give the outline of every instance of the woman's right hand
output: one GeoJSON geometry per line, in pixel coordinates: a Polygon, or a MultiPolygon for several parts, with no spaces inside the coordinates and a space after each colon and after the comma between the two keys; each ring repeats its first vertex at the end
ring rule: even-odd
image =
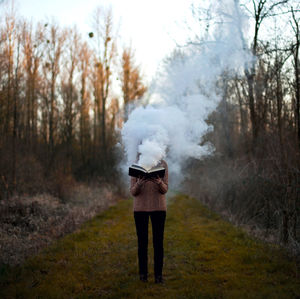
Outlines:
{"type": "Polygon", "coordinates": [[[146,182],[146,179],[144,178],[137,178],[137,184],[141,186],[146,182]]]}

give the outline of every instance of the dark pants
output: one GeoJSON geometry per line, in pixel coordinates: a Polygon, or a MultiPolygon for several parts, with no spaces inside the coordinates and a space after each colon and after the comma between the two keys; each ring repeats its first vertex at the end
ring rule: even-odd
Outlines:
{"type": "Polygon", "coordinates": [[[139,274],[148,274],[148,253],[147,255],[148,247],[148,228],[149,216],[150,216],[152,224],[153,243],[154,253],[154,272],[155,276],[162,275],[163,262],[164,254],[163,242],[164,234],[164,227],[166,216],[166,211],[153,211],[149,212],[139,211],[134,211],[134,217],[136,226],[136,230],[138,239],[138,250],[139,270],[139,274]]]}

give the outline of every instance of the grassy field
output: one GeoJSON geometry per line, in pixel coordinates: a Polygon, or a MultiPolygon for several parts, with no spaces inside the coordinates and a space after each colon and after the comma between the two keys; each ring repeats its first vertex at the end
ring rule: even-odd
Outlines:
{"type": "MultiPolygon", "coordinates": [[[[139,282],[138,275],[137,242],[132,208],[133,200],[122,200],[115,206],[82,225],[81,229],[57,241],[36,256],[30,259],[21,267],[1,269],[0,280],[0,298],[195,298],[300,298],[300,279],[294,263],[288,260],[283,252],[252,238],[217,215],[211,212],[194,199],[183,195],[178,195],[169,199],[166,222],[164,247],[165,254],[163,274],[166,282],[162,285],[154,284],[152,234],[149,234],[149,283],[139,282]]],[[[148,228],[151,232],[151,222],[148,228]]]]}

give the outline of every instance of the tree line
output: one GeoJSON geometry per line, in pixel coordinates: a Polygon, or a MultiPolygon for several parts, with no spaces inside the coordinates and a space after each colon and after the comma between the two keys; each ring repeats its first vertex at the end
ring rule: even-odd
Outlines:
{"type": "Polygon", "coordinates": [[[93,30],[84,37],[75,26],[64,28],[58,25],[55,20],[34,24],[17,15],[12,1],[1,17],[0,32],[0,199],[9,196],[15,192],[30,193],[42,191],[44,185],[51,189],[57,187],[63,181],[77,179],[87,180],[97,177],[108,179],[112,177],[118,156],[114,150],[116,139],[116,128],[120,127],[127,115],[127,106],[129,102],[141,97],[147,90],[139,65],[137,65],[132,47],[123,47],[120,52],[117,47],[118,41],[111,9],[97,8],[93,15],[93,30]],[[115,85],[120,91],[118,95],[115,85]]]}

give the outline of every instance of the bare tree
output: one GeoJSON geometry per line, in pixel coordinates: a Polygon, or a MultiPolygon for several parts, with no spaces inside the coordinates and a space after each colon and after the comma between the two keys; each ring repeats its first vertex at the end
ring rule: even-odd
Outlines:
{"type": "Polygon", "coordinates": [[[90,154],[90,150],[91,132],[89,111],[90,109],[90,95],[88,85],[89,84],[88,79],[88,75],[91,69],[90,62],[92,55],[92,53],[88,46],[86,42],[81,43],[79,50],[79,66],[80,82],[81,84],[79,105],[80,113],[79,135],[80,143],[80,148],[82,163],[86,163],[90,154]]]}
{"type": "MultiPolygon", "coordinates": [[[[60,72],[60,66],[62,53],[66,35],[60,29],[57,25],[53,23],[49,27],[46,37],[45,57],[46,61],[44,65],[44,77],[46,84],[44,97],[45,101],[46,113],[48,120],[46,137],[48,142],[48,152],[50,156],[49,159],[49,166],[52,165],[53,160],[55,140],[55,136],[57,132],[58,111],[57,104],[57,94],[56,89],[57,79],[60,72]]],[[[48,28],[48,23],[44,25],[48,28]]]]}
{"type": "Polygon", "coordinates": [[[124,122],[126,122],[128,118],[128,113],[129,103],[143,96],[147,89],[143,82],[142,83],[142,78],[140,72],[139,67],[135,65],[134,54],[131,48],[124,48],[122,56],[122,61],[121,66],[122,64],[121,77],[120,75],[121,80],[123,96],[124,106],[124,122]]]}
{"type": "Polygon", "coordinates": [[[39,23],[34,32],[32,23],[24,22],[22,32],[23,54],[24,58],[23,65],[25,73],[26,86],[25,97],[25,101],[26,105],[25,110],[26,119],[25,122],[25,140],[29,147],[36,146],[37,138],[37,132],[38,102],[37,104],[38,97],[39,81],[40,77],[39,70],[43,53],[44,45],[44,26],[39,23]]]}
{"type": "MultiPolygon", "coordinates": [[[[287,4],[289,0],[284,0],[280,1],[276,0],[251,0],[252,6],[251,10],[245,6],[250,14],[254,21],[253,39],[250,48],[251,52],[255,58],[261,56],[258,50],[259,42],[259,33],[261,26],[265,19],[266,19],[279,13],[276,10],[287,4]]],[[[255,90],[254,90],[256,70],[256,63],[253,59],[252,65],[245,65],[245,74],[247,79],[248,87],[249,108],[252,127],[253,144],[253,148],[255,147],[260,127],[257,111],[256,105],[258,100],[256,97],[255,90]]]]}
{"type": "Polygon", "coordinates": [[[19,82],[17,82],[19,74],[20,39],[18,33],[18,29],[16,17],[16,12],[13,1],[5,12],[4,19],[4,26],[2,36],[2,43],[3,47],[2,51],[4,60],[3,64],[4,70],[3,75],[4,79],[3,84],[3,94],[4,98],[2,111],[4,116],[3,123],[3,133],[4,141],[12,151],[10,151],[11,157],[11,177],[6,179],[8,181],[9,191],[12,192],[16,190],[16,169],[17,163],[16,148],[18,124],[18,92],[19,82]]]}
{"type": "MultiPolygon", "coordinates": [[[[105,9],[98,7],[95,11],[93,20],[96,37],[96,50],[94,74],[94,94],[96,107],[94,109],[95,114],[94,117],[98,116],[98,120],[101,127],[101,143],[104,159],[105,162],[106,150],[106,105],[109,94],[110,93],[111,85],[112,67],[113,61],[116,55],[116,38],[113,26],[113,17],[111,8],[105,9]]],[[[94,127],[94,138],[97,138],[97,129],[94,127]]],[[[92,33],[89,37],[93,37],[92,33]]]]}
{"type": "Polygon", "coordinates": [[[80,42],[78,33],[76,28],[73,28],[66,31],[67,38],[66,43],[66,54],[64,57],[64,71],[62,75],[61,92],[63,103],[62,133],[63,141],[65,142],[66,146],[67,171],[71,173],[71,164],[72,152],[74,137],[75,123],[78,112],[78,93],[75,82],[75,73],[77,70],[79,62],[79,58],[78,51],[80,42]]]}
{"type": "Polygon", "coordinates": [[[6,73],[7,78],[6,91],[6,112],[4,126],[4,132],[7,137],[11,132],[11,122],[12,112],[13,108],[11,106],[13,95],[13,74],[14,62],[15,58],[14,55],[16,38],[15,36],[16,30],[15,32],[16,24],[16,17],[15,12],[13,7],[11,7],[11,11],[5,15],[5,19],[4,40],[5,40],[4,47],[4,54],[6,73]]]}
{"type": "Polygon", "coordinates": [[[297,16],[295,11],[293,7],[291,7],[292,20],[290,22],[294,33],[295,39],[291,47],[291,51],[293,56],[294,75],[294,79],[295,101],[295,122],[298,139],[298,144],[300,149],[300,117],[299,113],[300,107],[300,63],[299,59],[300,37],[300,27],[299,29],[300,20],[299,15],[297,16]]]}

